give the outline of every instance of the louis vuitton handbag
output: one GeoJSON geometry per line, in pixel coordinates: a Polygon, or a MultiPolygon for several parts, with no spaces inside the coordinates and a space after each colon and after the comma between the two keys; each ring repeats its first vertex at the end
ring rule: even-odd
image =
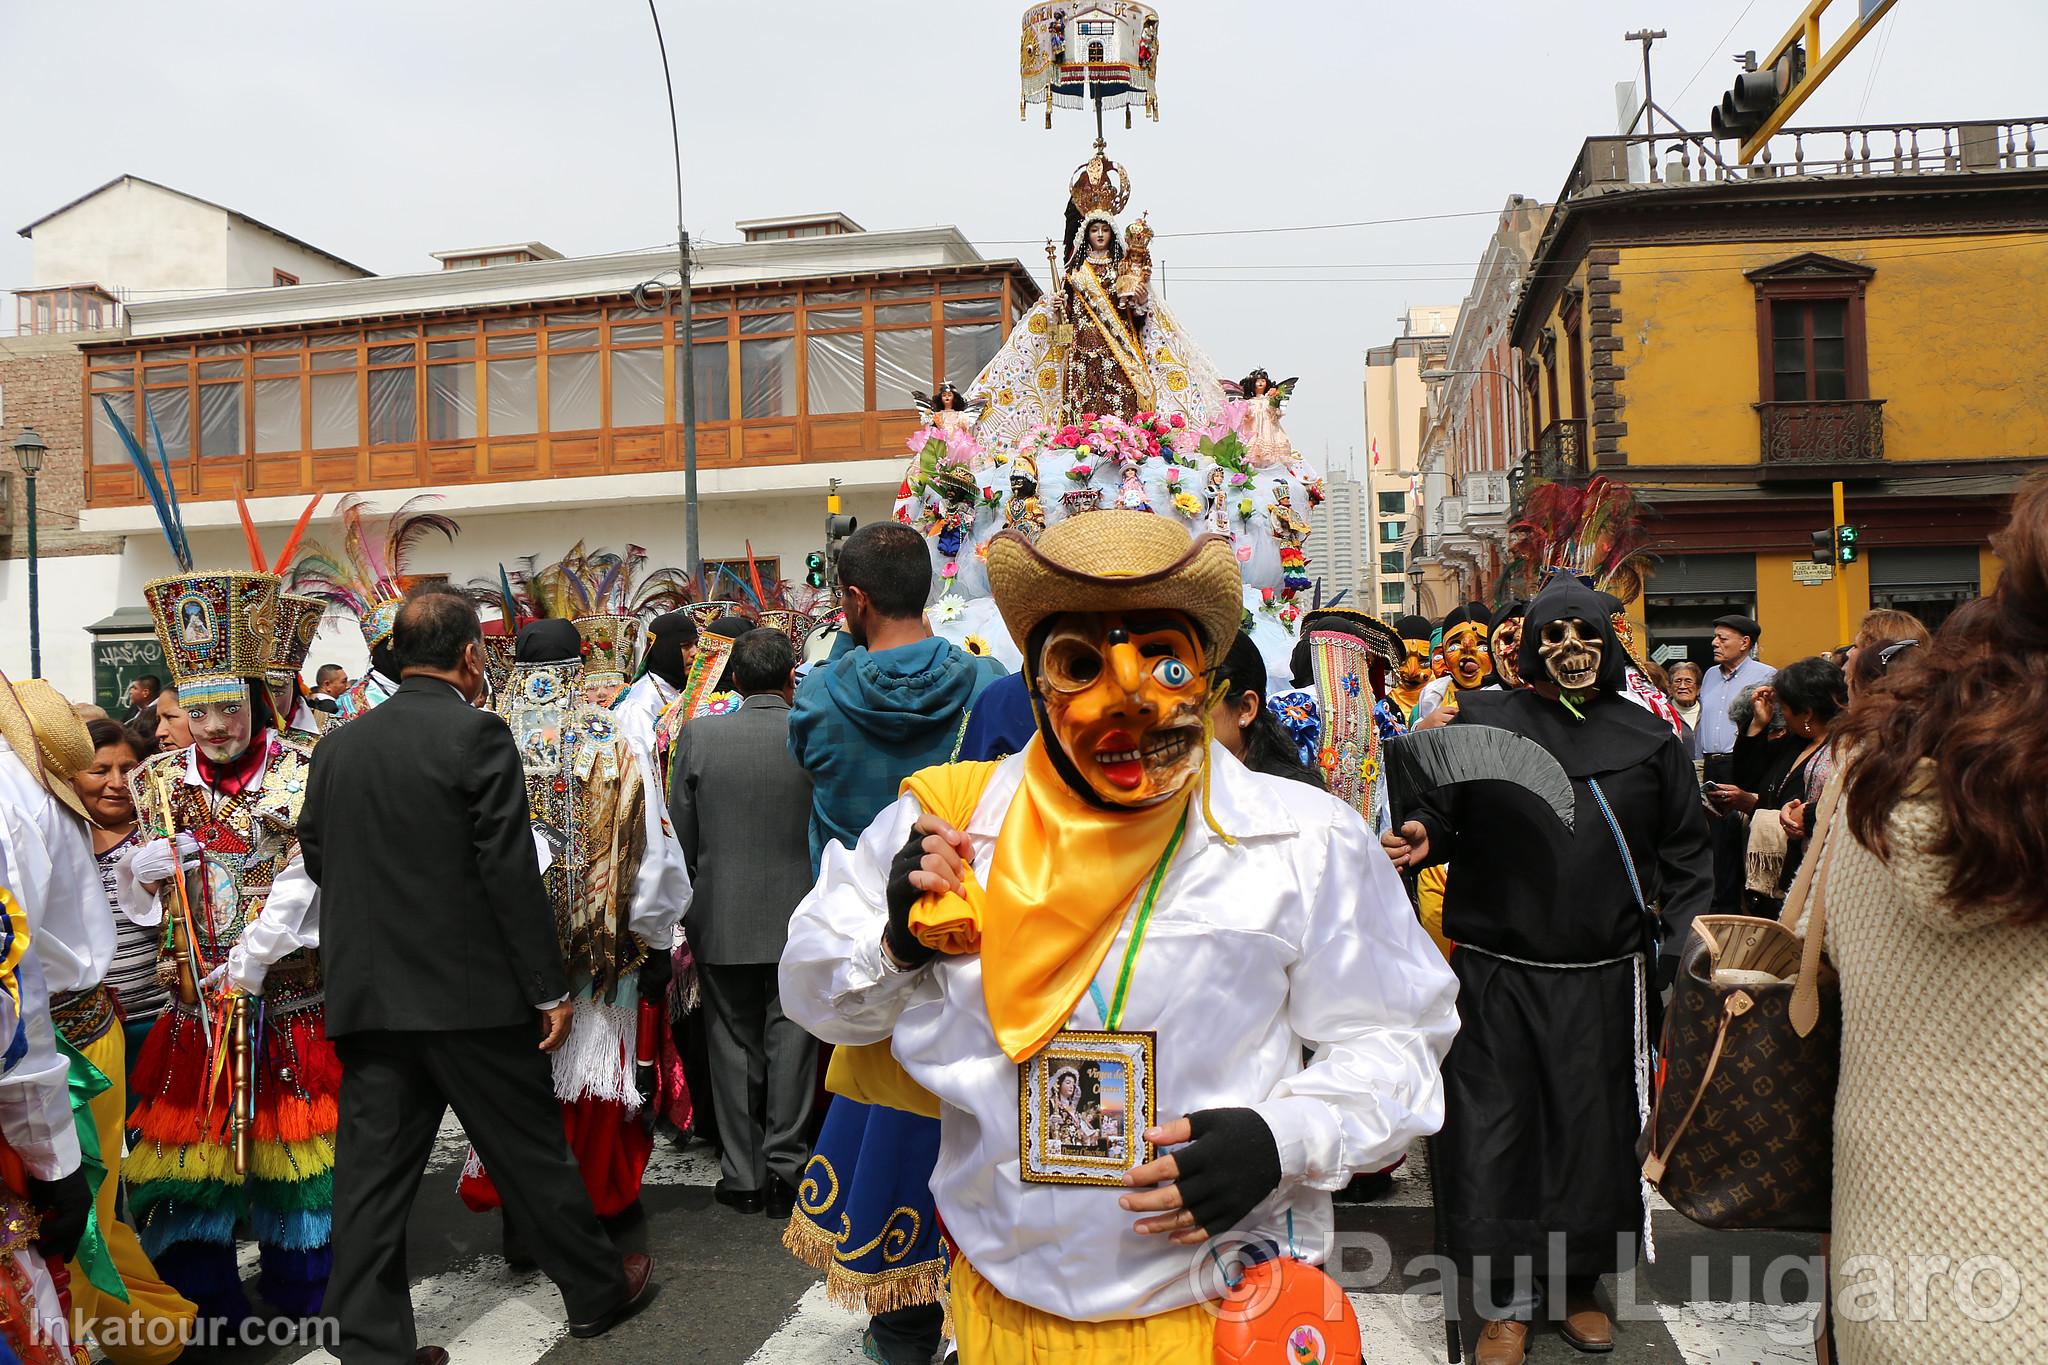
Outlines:
{"type": "Polygon", "coordinates": [[[1731,915],[1700,915],[1682,957],[1662,1036],[1665,1075],[1648,1123],[1643,1174],[1675,1209],[1703,1227],[1826,1232],[1830,1221],[1833,1116],[1840,1059],[1841,1008],[1838,984],[1823,954],[1827,841],[1841,789],[1839,776],[1824,795],[1815,822],[1814,841],[1778,920],[1731,915]],[[1793,929],[1810,905],[1803,941],[1793,929]]]}

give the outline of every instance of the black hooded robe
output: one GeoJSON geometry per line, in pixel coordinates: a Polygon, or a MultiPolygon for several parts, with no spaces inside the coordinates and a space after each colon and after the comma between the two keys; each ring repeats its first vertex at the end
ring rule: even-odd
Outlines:
{"type": "MultiPolygon", "coordinates": [[[[1522,656],[1526,677],[1545,677],[1536,646],[1543,622],[1565,615],[1588,621],[1606,640],[1600,689],[1582,705],[1583,719],[1532,690],[1465,694],[1455,724],[1491,725],[1533,739],[1556,757],[1572,781],[1577,815],[1569,836],[1519,789],[1472,783],[1432,796],[1415,812],[1430,836],[1430,861],[1450,861],[1443,923],[1459,983],[1460,1031],[1445,1061],[1446,1121],[1436,1147],[1449,1251],[1463,1262],[1487,1255],[1489,1277],[1505,1278],[1516,1256],[1529,1256],[1539,1277],[1555,1267],[1572,1276],[1612,1273],[1634,1264],[1644,1218],[1636,1144],[1641,1128],[1636,1077],[1636,955],[1650,952],[1650,939],[1611,832],[1588,783],[1597,780],[1623,832],[1645,896],[1662,911],[1664,952],[1675,953],[1694,915],[1707,908],[1713,887],[1707,836],[1690,759],[1668,724],[1617,694],[1622,659],[1604,614],[1589,592],[1573,581],[1546,591],[1528,611],[1522,656]],[[1563,1263],[1551,1260],[1549,1235],[1563,1234],[1563,1263]]],[[[1643,968],[1654,1008],[1656,963],[1646,957],[1643,968]]]]}

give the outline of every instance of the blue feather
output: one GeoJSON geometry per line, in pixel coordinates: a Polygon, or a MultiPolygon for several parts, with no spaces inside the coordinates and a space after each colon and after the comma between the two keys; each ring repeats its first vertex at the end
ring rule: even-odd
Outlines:
{"type": "Polygon", "coordinates": [[[189,541],[182,523],[182,513],[175,490],[175,482],[168,460],[167,452],[157,423],[145,393],[143,400],[143,410],[147,418],[161,468],[163,488],[170,507],[172,519],[182,552],[178,558],[189,573],[192,561],[189,541]]]}
{"type": "Polygon", "coordinates": [[[119,436],[138,474],[155,513],[171,554],[181,570],[189,572],[191,568],[189,549],[182,544],[182,530],[166,498],[147,457],[134,437],[115,411],[107,397],[103,395],[99,398],[105,414],[119,436]]]}
{"type": "Polygon", "coordinates": [[[503,598],[503,611],[505,627],[508,631],[517,631],[518,616],[514,591],[509,577],[502,563],[498,566],[501,590],[503,598]]]}

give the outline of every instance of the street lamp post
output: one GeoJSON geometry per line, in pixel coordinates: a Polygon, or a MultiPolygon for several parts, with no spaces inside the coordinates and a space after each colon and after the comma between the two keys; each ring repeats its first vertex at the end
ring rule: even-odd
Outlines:
{"type": "Polygon", "coordinates": [[[28,598],[31,676],[40,677],[42,673],[40,657],[37,500],[36,481],[48,447],[33,429],[24,427],[12,448],[25,478],[28,542],[28,598]]]}

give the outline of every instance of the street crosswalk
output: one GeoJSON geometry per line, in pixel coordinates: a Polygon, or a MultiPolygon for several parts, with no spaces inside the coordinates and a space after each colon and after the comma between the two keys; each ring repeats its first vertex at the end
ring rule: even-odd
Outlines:
{"type": "MultiPolygon", "coordinates": [[[[743,1220],[711,1203],[708,1192],[720,1172],[708,1149],[661,1142],[646,1173],[650,1244],[665,1268],[663,1296],[630,1331],[660,1345],[645,1351],[608,1339],[607,1359],[699,1360],[726,1365],[857,1365],[863,1317],[828,1300],[822,1284],[783,1254],[765,1220],[743,1220]],[[759,1326],[750,1337],[713,1342],[700,1329],[732,1306],[699,1286],[689,1265],[699,1261],[756,1309],[759,1326]]],[[[559,1295],[538,1272],[513,1273],[497,1253],[496,1222],[463,1212],[452,1193],[468,1145],[451,1115],[438,1135],[422,1195],[415,1221],[415,1248],[422,1218],[433,1218],[450,1253],[417,1278],[412,1292],[420,1340],[446,1346],[454,1365],[521,1365],[571,1358],[580,1348],[568,1342],[559,1295]]],[[[1810,1360],[1811,1304],[1772,1305],[1655,1294],[1661,1277],[1650,1271],[1629,1286],[1641,1309],[1621,1324],[1615,1362],[1682,1362],[1686,1365],[1789,1365],[1810,1360]]],[[[1418,1284],[1391,1275],[1377,1288],[1351,1293],[1369,1365],[1430,1365],[1445,1358],[1441,1301],[1418,1284]]],[[[1397,1261],[1427,1251],[1430,1195],[1424,1151],[1419,1143],[1386,1197],[1370,1205],[1340,1206],[1339,1228],[1387,1240],[1397,1261]]],[[[1744,1260],[1725,1237],[1695,1229],[1660,1204],[1657,1231],[1667,1259],[1704,1254],[1744,1260]]],[[[264,1365],[334,1365],[330,1350],[286,1347],[262,1357],[264,1365]]],[[[1674,1271],[1661,1284],[1698,1286],[1674,1271]]]]}

